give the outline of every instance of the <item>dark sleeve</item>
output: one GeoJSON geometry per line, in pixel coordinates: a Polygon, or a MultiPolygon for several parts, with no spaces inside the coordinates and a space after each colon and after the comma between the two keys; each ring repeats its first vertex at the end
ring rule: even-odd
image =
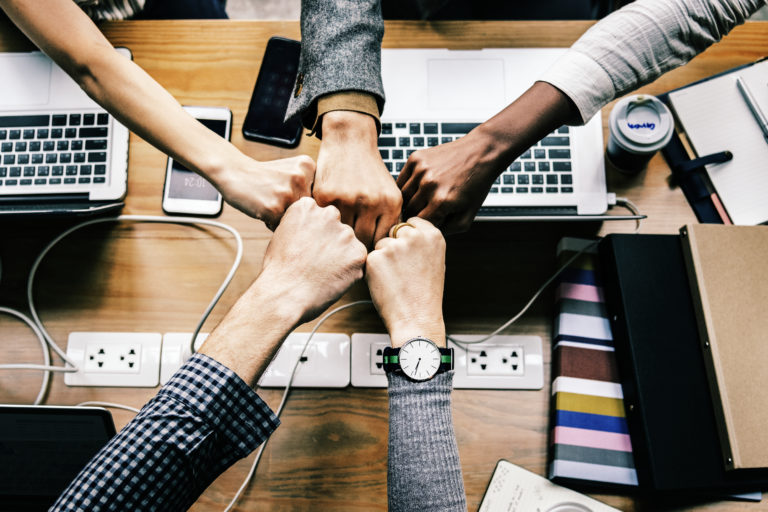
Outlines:
{"type": "Polygon", "coordinates": [[[246,456],[267,439],[279,424],[279,420],[253,390],[232,371],[205,355],[195,354],[172,378],[126,427],[121,430],[86,466],[58,499],[50,510],[63,511],[186,510],[219,475],[236,461],[246,456]]]}
{"type": "Polygon", "coordinates": [[[381,15],[380,0],[302,0],[301,24],[302,46],[298,77],[286,116],[290,118],[300,114],[307,129],[313,127],[317,111],[317,101],[321,96],[343,91],[354,91],[368,93],[375,97],[380,113],[384,104],[384,94],[381,76],[381,43],[384,31],[384,25],[381,15]]]}
{"type": "Polygon", "coordinates": [[[467,507],[457,446],[453,427],[450,396],[452,387],[453,370],[438,375],[430,381],[414,382],[398,373],[389,373],[389,445],[388,468],[388,500],[390,512],[407,511],[430,512],[443,512],[466,511],[467,507]]]}

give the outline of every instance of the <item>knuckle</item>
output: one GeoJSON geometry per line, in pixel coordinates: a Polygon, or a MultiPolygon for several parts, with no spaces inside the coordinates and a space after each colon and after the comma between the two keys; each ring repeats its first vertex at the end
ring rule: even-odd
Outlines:
{"type": "Polygon", "coordinates": [[[365,263],[368,256],[368,252],[366,248],[363,244],[358,241],[356,245],[357,247],[357,262],[361,267],[365,263]]]}
{"type": "Polygon", "coordinates": [[[302,189],[306,188],[307,182],[307,176],[302,172],[295,172],[291,174],[289,180],[291,185],[293,189],[302,189]]]}
{"type": "Polygon", "coordinates": [[[397,190],[387,194],[384,200],[385,204],[391,208],[397,208],[401,206],[403,202],[403,198],[402,194],[399,189],[395,189],[397,190]]]}
{"type": "Polygon", "coordinates": [[[452,202],[453,198],[450,192],[443,189],[438,188],[433,195],[434,200],[440,203],[447,203],[452,202]]]}
{"type": "Polygon", "coordinates": [[[313,193],[314,199],[318,205],[322,207],[326,207],[332,204],[336,198],[331,194],[325,190],[317,187],[315,187],[313,193]]]}
{"type": "Polygon", "coordinates": [[[296,162],[299,167],[314,168],[316,164],[312,158],[307,155],[300,155],[296,157],[296,162]]]}
{"type": "Polygon", "coordinates": [[[322,211],[332,220],[339,221],[341,217],[341,213],[339,209],[332,204],[322,208],[322,211]]]}

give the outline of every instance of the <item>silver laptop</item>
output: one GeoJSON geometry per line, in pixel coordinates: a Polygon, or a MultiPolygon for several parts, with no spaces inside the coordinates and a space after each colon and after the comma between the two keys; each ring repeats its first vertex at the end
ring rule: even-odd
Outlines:
{"type": "MultiPolygon", "coordinates": [[[[85,94],[75,81],[40,51],[24,53],[0,53],[0,172],[0,216],[44,214],[89,214],[112,211],[122,207],[127,185],[128,130],[85,94]]],[[[118,52],[130,60],[132,54],[122,47],[118,52]]]]}
{"type": "MultiPolygon", "coordinates": [[[[422,49],[383,49],[382,54],[382,77],[387,100],[382,119],[382,132],[379,142],[379,148],[385,163],[394,177],[398,176],[407,158],[413,151],[453,141],[501,110],[522,94],[567,49],[494,49],[472,50],[422,49]]],[[[601,116],[597,115],[584,126],[560,128],[540,141],[511,164],[495,182],[475,220],[514,220],[519,218],[588,216],[605,214],[607,207],[601,116]]]]}

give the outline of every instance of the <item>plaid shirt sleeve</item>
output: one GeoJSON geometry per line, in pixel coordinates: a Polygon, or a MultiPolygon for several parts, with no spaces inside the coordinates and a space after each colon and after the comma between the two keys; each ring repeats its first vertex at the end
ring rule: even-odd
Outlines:
{"type": "Polygon", "coordinates": [[[246,456],[262,443],[279,426],[279,420],[257,394],[231,370],[205,355],[195,354],[143,408],[137,416],[96,455],[67,488],[50,510],[63,511],[161,510],[165,511],[186,510],[217,477],[237,460],[246,456]]]}

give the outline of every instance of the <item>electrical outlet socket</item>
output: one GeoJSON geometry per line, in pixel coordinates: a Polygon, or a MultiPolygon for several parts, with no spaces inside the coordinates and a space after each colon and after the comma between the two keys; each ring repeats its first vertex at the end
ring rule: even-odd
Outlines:
{"type": "MultiPolygon", "coordinates": [[[[186,333],[172,332],[163,335],[160,369],[160,384],[164,386],[173,375],[191,356],[190,342],[192,333],[186,333]]],[[[202,344],[207,338],[210,333],[199,333],[195,341],[195,351],[199,350],[202,344]]]]}
{"type": "MultiPolygon", "coordinates": [[[[544,383],[543,368],[542,343],[541,338],[536,336],[508,336],[498,335],[485,342],[475,345],[467,345],[469,352],[449,341],[448,347],[454,348],[454,389],[541,389],[544,383]]],[[[387,378],[382,369],[375,363],[383,361],[379,351],[391,344],[387,334],[354,333],[351,338],[351,384],[356,387],[388,387],[387,378]]],[[[481,335],[465,335],[455,334],[458,339],[474,340],[481,339],[481,335]]]]}
{"type": "MultiPolygon", "coordinates": [[[[306,361],[299,363],[292,387],[315,388],[342,388],[348,386],[350,382],[350,338],[346,334],[332,333],[315,333],[306,351],[306,361]]],[[[287,338],[258,382],[259,387],[285,387],[288,383],[295,364],[299,359],[310,333],[292,333],[287,338]]]]}
{"type": "Polygon", "coordinates": [[[525,374],[524,354],[524,347],[521,345],[484,345],[481,347],[474,347],[468,346],[466,371],[468,376],[522,376],[525,374]]]}
{"type": "Polygon", "coordinates": [[[143,387],[153,387],[158,385],[159,379],[161,337],[159,333],[72,332],[68,337],[67,356],[78,365],[79,371],[64,374],[65,384],[69,386],[143,387]]]}
{"type": "MultiPolygon", "coordinates": [[[[467,350],[450,341],[448,345],[454,349],[455,365],[454,388],[461,389],[541,389],[544,385],[542,339],[536,336],[498,335],[482,343],[465,345],[467,350]]],[[[480,339],[485,336],[453,334],[456,339],[472,341],[480,339]]]]}
{"type": "Polygon", "coordinates": [[[388,382],[383,367],[379,367],[377,363],[383,363],[383,354],[378,353],[391,344],[389,336],[385,334],[359,333],[354,333],[351,338],[351,384],[355,387],[387,388],[388,382]]]}

